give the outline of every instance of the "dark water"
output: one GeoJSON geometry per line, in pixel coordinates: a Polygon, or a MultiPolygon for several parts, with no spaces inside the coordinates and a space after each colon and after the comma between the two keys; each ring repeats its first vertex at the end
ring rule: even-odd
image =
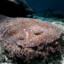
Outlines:
{"type": "Polygon", "coordinates": [[[46,9],[51,8],[49,9],[54,9],[59,11],[64,12],[64,0],[25,0],[31,8],[35,10],[37,12],[39,12],[46,9]]]}
{"type": "MultiPolygon", "coordinates": [[[[30,14],[34,14],[32,13],[36,14],[39,14],[39,16],[46,17],[53,17],[64,18],[64,0],[0,0],[0,14],[1,14],[12,17],[25,17],[30,14]]],[[[31,17],[32,17],[32,16],[31,15],[31,17]]]]}

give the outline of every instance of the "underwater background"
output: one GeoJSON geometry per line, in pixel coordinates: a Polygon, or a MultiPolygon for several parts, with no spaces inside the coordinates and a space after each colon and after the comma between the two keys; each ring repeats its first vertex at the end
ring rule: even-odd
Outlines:
{"type": "Polygon", "coordinates": [[[33,9],[38,13],[42,11],[43,10],[45,10],[49,8],[52,9],[58,10],[59,11],[64,12],[64,0],[25,0],[29,6],[33,9]]]}
{"type": "MultiPolygon", "coordinates": [[[[3,1],[5,0],[0,0],[0,14],[11,17],[16,17],[14,18],[19,17],[24,17],[29,18],[40,19],[44,21],[45,23],[45,21],[50,22],[61,29],[63,32],[64,33],[64,0],[7,0],[3,1]],[[13,1],[11,3],[8,1],[13,1]],[[4,6],[3,4],[4,2],[4,6]]],[[[64,64],[64,35],[63,33],[63,38],[62,36],[63,42],[63,50],[62,48],[63,52],[61,54],[62,54],[61,56],[61,60],[58,56],[57,58],[57,54],[55,58],[51,57],[50,56],[51,59],[49,63],[50,64],[64,64]]],[[[1,64],[12,64],[12,59],[8,59],[8,58],[4,52],[2,55],[3,50],[2,52],[2,47],[0,43],[0,60],[1,64]]],[[[47,64],[43,61],[36,61],[35,63],[35,61],[31,64],[47,64]]],[[[16,63],[17,59],[16,61],[14,59],[13,64],[17,64],[17,61],[16,63]]],[[[4,17],[0,15],[0,20],[4,18],[4,17]]],[[[60,54],[58,55],[60,56],[60,54]]]]}
{"type": "MultiPolygon", "coordinates": [[[[58,20],[59,19],[62,18],[64,18],[64,0],[25,0],[29,6],[33,9],[35,13],[33,14],[33,18],[37,18],[36,17],[41,19],[45,20],[45,18],[55,18],[58,20]],[[44,19],[43,18],[44,16],[44,19]],[[58,19],[57,19],[57,18],[58,18],[58,19]]],[[[27,16],[30,17],[30,15],[27,16]]],[[[48,19],[46,19],[46,20],[47,20],[48,19]]],[[[51,19],[51,20],[52,20],[53,19],[51,19]]]]}

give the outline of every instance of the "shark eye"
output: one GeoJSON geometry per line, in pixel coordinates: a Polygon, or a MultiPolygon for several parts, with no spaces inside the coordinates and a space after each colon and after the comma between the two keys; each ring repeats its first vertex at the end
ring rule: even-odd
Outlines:
{"type": "Polygon", "coordinates": [[[24,40],[24,38],[23,37],[19,37],[18,40],[24,40]]]}
{"type": "Polygon", "coordinates": [[[42,31],[38,31],[34,32],[35,35],[39,35],[43,33],[42,31]]]}

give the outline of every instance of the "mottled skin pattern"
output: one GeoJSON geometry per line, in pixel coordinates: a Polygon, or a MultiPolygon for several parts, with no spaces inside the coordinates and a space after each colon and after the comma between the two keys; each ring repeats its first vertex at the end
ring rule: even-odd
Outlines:
{"type": "Polygon", "coordinates": [[[19,58],[23,59],[27,61],[34,59],[37,57],[44,58],[46,60],[50,53],[55,53],[56,51],[60,51],[60,49],[59,40],[62,35],[62,31],[58,28],[53,25],[49,22],[44,22],[40,20],[36,19],[26,18],[12,18],[10,19],[9,19],[1,23],[0,24],[0,40],[2,40],[2,42],[4,49],[5,50],[12,56],[10,57],[15,57],[15,56],[19,58]]]}

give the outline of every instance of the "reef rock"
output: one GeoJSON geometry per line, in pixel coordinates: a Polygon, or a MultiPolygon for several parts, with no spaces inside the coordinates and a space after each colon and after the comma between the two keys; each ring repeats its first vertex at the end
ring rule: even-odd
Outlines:
{"type": "Polygon", "coordinates": [[[3,45],[4,50],[7,51],[10,56],[13,57],[19,58],[27,61],[37,58],[44,58],[46,60],[50,53],[54,54],[54,53],[58,51],[60,52],[61,49],[59,39],[61,38],[62,34],[62,33],[61,29],[60,29],[53,25],[49,22],[44,22],[40,20],[36,19],[26,18],[10,18],[10,19],[3,21],[5,22],[0,23],[0,39],[3,45]]]}

